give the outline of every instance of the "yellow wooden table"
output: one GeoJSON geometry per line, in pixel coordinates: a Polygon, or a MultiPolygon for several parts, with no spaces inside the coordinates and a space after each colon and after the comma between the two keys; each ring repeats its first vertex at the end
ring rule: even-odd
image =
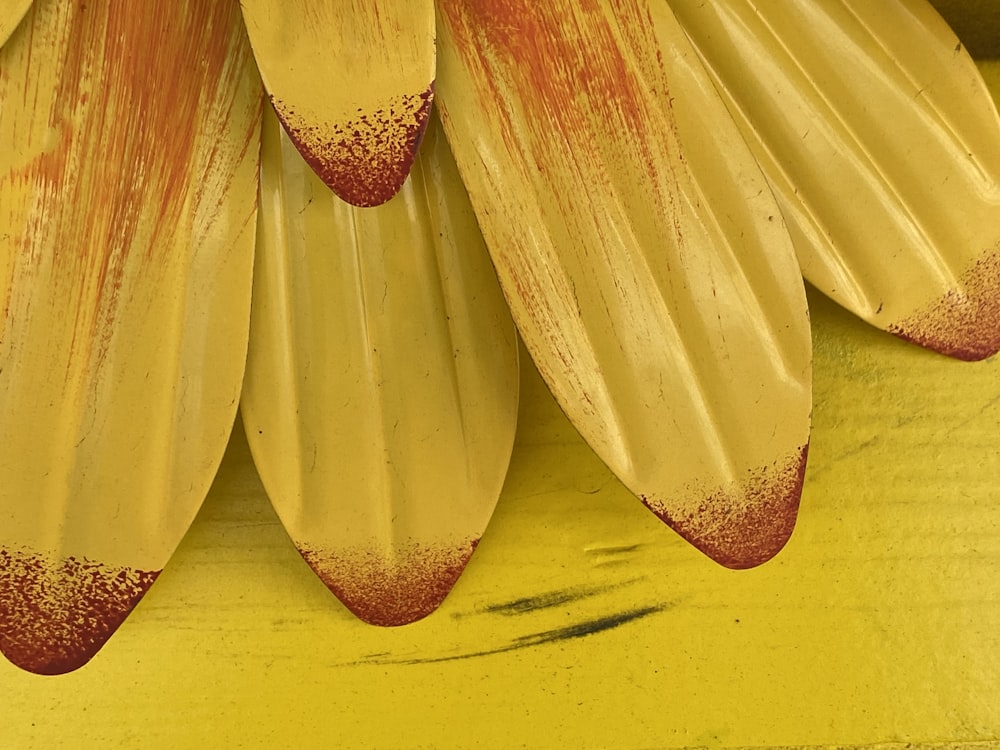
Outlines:
{"type": "Polygon", "coordinates": [[[66,677],[37,677],[0,662],[0,748],[102,747],[656,747],[968,742],[1000,741],[1000,361],[957,363],[880,334],[814,293],[810,296],[816,349],[814,432],[801,514],[791,542],[778,557],[758,569],[738,572],[720,568],[675,536],[616,482],[570,427],[528,364],[518,444],[499,509],[469,568],[441,610],[421,622],[398,629],[377,629],[357,621],[331,596],[290,545],[259,485],[242,434],[236,433],[212,493],[173,561],[129,620],[90,664],[66,677]]]}

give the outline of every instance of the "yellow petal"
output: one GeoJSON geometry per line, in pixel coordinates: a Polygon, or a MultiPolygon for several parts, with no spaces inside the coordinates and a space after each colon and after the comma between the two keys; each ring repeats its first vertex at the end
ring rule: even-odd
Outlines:
{"type": "Polygon", "coordinates": [[[236,3],[201,0],[146,6],[124,1],[86,4],[39,0],[0,54],[0,280],[0,649],[16,664],[35,672],[67,672],[90,658],[130,611],[171,555],[201,504],[225,448],[238,401],[248,329],[261,90],[236,3]]]}
{"type": "Polygon", "coordinates": [[[526,0],[450,0],[439,4],[440,101],[443,120],[520,332],[550,389],[585,438],[622,481],[671,526],[717,561],[732,567],[748,567],[768,559],[784,544],[793,527],[801,487],[809,429],[811,348],[804,290],[790,242],[768,187],[694,52],[664,3],[635,0],[533,3],[526,0]]]}
{"type": "Polygon", "coordinates": [[[265,119],[261,188],[261,207],[249,360],[242,406],[247,435],[264,485],[295,545],[327,585],[359,617],[374,624],[399,625],[423,617],[439,605],[472,554],[497,502],[512,448],[517,406],[518,375],[515,331],[448,146],[434,122],[410,178],[396,197],[379,208],[357,209],[338,200],[309,169],[271,115],[265,119]]]}
{"type": "Polygon", "coordinates": [[[791,229],[804,274],[819,289],[867,321],[911,341],[961,359],[983,359],[1000,349],[1000,118],[975,65],[953,33],[925,0],[815,2],[809,0],[764,4],[745,0],[671,0],[671,5],[718,78],[720,86],[771,183],[791,229]]]}
{"type": "Polygon", "coordinates": [[[338,196],[359,207],[382,204],[399,191],[410,169],[430,113],[435,69],[433,0],[365,0],[347,3],[316,0],[243,0],[243,12],[260,71],[277,114],[307,162],[338,196]]]}

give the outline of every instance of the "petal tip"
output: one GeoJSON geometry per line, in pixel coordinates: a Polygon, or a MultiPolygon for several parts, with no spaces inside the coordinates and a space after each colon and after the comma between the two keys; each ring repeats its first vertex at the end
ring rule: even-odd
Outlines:
{"type": "Polygon", "coordinates": [[[980,361],[1000,352],[1000,242],[996,247],[980,256],[961,276],[957,286],[912,315],[887,327],[888,331],[907,341],[963,361],[980,361]]]}
{"type": "Polygon", "coordinates": [[[389,201],[401,189],[410,171],[429,120],[434,94],[433,82],[423,93],[402,96],[373,111],[358,111],[356,117],[340,123],[316,124],[301,117],[283,101],[272,97],[272,103],[286,132],[304,159],[331,190],[346,202],[359,207],[374,207],[389,201]]]}
{"type": "Polygon", "coordinates": [[[451,548],[416,547],[391,561],[376,551],[354,550],[336,553],[299,547],[300,554],[332,593],[357,617],[368,624],[387,627],[406,625],[426,617],[438,608],[456,583],[478,544],[478,540],[473,540],[451,548]]]}
{"type": "Polygon", "coordinates": [[[159,572],[107,566],[90,560],[71,557],[58,559],[29,551],[0,548],[0,650],[10,662],[24,670],[41,675],[57,675],[74,671],[88,662],[118,628],[155,581],[159,572]]]}
{"type": "Polygon", "coordinates": [[[794,529],[803,485],[808,453],[808,442],[781,460],[749,472],[748,478],[734,486],[719,489],[705,498],[691,511],[678,511],[659,501],[643,498],[643,502],[662,520],[695,547],[722,566],[737,570],[759,566],[772,558],[785,546],[794,529]]]}

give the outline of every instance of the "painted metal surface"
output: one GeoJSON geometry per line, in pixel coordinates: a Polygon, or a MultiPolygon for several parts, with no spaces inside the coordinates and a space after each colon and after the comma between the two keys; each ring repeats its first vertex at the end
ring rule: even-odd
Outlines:
{"type": "Polygon", "coordinates": [[[640,0],[533,3],[486,0],[439,2],[440,102],[442,118],[519,330],[543,377],[579,431],[618,477],[670,526],[716,561],[736,569],[761,564],[781,548],[793,528],[809,441],[810,351],[808,316],[800,273],[779,211],[765,181],[692,48],[665,3],[640,0]]]}
{"type": "Polygon", "coordinates": [[[0,46],[6,43],[7,40],[27,11],[31,4],[31,0],[0,0],[0,46]]]}
{"type": "Polygon", "coordinates": [[[813,437],[799,520],[791,542],[775,560],[754,570],[730,571],[707,560],[642,508],[579,437],[524,356],[521,417],[508,480],[488,530],[453,592],[433,615],[403,628],[371,628],[335,602],[289,542],[256,477],[245,441],[237,434],[203,511],[152,590],[101,654],[82,670],[58,679],[38,679],[0,661],[0,746],[13,748],[106,747],[256,749],[326,747],[397,750],[436,748],[582,749],[860,747],[888,750],[996,750],[1000,713],[1000,600],[996,597],[1000,575],[1000,455],[995,446],[1000,427],[1000,362],[958,363],[886,336],[814,292],[815,398],[813,437]]]}
{"type": "Polygon", "coordinates": [[[86,662],[117,627],[154,580],[192,521],[221,459],[236,411],[246,350],[252,268],[257,158],[262,91],[235,2],[196,1],[150,6],[119,2],[85,4],[40,0],[0,53],[0,386],[0,650],[19,667],[42,673],[65,672],[86,662]]]}
{"type": "Polygon", "coordinates": [[[279,117],[308,163],[341,198],[357,206],[376,206],[388,200],[401,188],[414,159],[430,113],[435,75],[435,21],[433,0],[362,0],[358,2],[327,2],[320,0],[242,0],[243,13],[262,77],[279,117]]]}
{"type": "MultiPolygon", "coordinates": [[[[262,748],[329,746],[348,748],[494,747],[499,748],[876,747],[882,750],[997,750],[1000,721],[1000,599],[1000,503],[998,358],[961,365],[880,334],[816,293],[809,299],[815,344],[813,440],[799,524],[787,548],[771,565],[735,573],[710,564],[641,509],[576,433],[525,358],[519,430],[509,476],[496,514],[457,590],[436,615],[406,628],[370,628],[336,604],[290,544],[258,480],[239,429],[205,506],[166,571],[102,654],[83,669],[55,680],[30,675],[0,660],[0,747],[262,748]]],[[[1000,92],[1000,60],[983,67],[995,92],[1000,92]]]]}
{"type": "Polygon", "coordinates": [[[433,123],[410,177],[396,197],[380,207],[359,209],[342,202],[314,175],[272,115],[266,118],[262,154],[260,217],[249,361],[242,405],[249,441],[266,488],[296,547],[330,589],[361,619],[379,625],[401,625],[430,614],[450,591],[482,535],[499,496],[513,443],[518,397],[517,349],[514,328],[458,172],[439,125],[433,123]]]}
{"type": "Polygon", "coordinates": [[[930,4],[922,0],[759,3],[748,0],[670,0],[670,5],[708,63],[774,189],[791,230],[805,277],[821,290],[862,318],[903,338],[960,359],[982,359],[1000,350],[1000,118],[970,56],[930,4]]]}

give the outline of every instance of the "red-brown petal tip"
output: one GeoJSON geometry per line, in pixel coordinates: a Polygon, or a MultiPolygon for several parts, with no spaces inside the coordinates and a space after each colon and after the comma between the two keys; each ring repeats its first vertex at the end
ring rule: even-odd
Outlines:
{"type": "Polygon", "coordinates": [[[366,623],[381,626],[400,626],[422,619],[437,609],[451,590],[474,552],[478,539],[455,548],[440,548],[420,547],[411,550],[394,561],[388,561],[379,553],[358,551],[334,553],[300,548],[302,556],[328,588],[353,614],[366,623]]]}
{"type": "Polygon", "coordinates": [[[967,361],[980,361],[1000,351],[1000,243],[995,248],[985,253],[961,276],[958,286],[916,313],[888,327],[889,331],[903,339],[957,359],[967,361]]]}
{"type": "Polygon", "coordinates": [[[401,189],[409,173],[428,123],[433,99],[433,83],[429,88],[420,94],[403,96],[374,111],[358,111],[357,117],[342,123],[318,124],[306,120],[281,100],[272,97],[274,108],[286,131],[304,159],[324,182],[343,200],[358,207],[373,207],[387,202],[401,189]]]}
{"type": "Polygon", "coordinates": [[[730,569],[745,569],[757,566],[769,560],[784,547],[794,529],[804,479],[808,448],[807,443],[785,459],[749,472],[747,478],[736,485],[719,489],[704,499],[695,510],[688,512],[669,509],[664,502],[643,497],[643,502],[658,516],[691,544],[718,563],[730,569]]]}
{"type": "Polygon", "coordinates": [[[9,661],[27,671],[43,675],[63,674],[80,668],[92,658],[121,624],[154,582],[160,572],[108,566],[88,560],[74,558],[54,559],[31,551],[0,548],[0,650],[9,661]]]}

